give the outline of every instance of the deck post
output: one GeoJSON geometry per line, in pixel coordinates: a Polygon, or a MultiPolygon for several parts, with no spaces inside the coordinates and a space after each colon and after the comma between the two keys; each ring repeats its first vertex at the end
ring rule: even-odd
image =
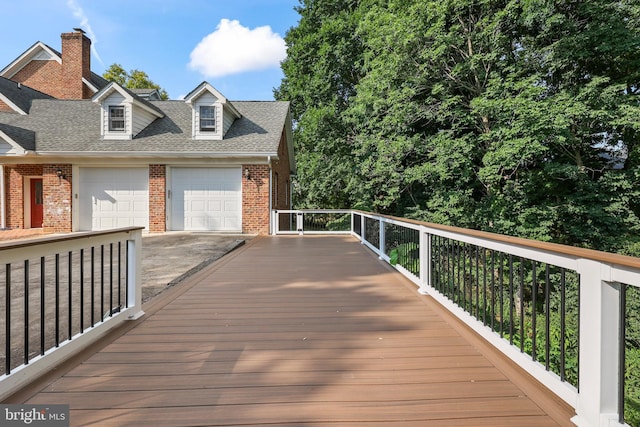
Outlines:
{"type": "Polygon", "coordinates": [[[128,299],[127,304],[132,310],[133,314],[129,315],[127,320],[135,320],[140,318],[145,313],[142,309],[142,257],[141,253],[142,245],[142,230],[135,230],[130,233],[130,237],[127,241],[128,256],[127,263],[127,283],[128,299]]]}
{"type": "Polygon", "coordinates": [[[431,264],[431,237],[424,226],[421,226],[419,231],[420,235],[419,242],[420,270],[420,284],[419,293],[427,296],[429,287],[431,286],[430,268],[431,264]]]}
{"type": "Polygon", "coordinates": [[[578,263],[578,271],[580,275],[579,356],[580,365],[579,374],[579,391],[575,417],[571,420],[579,426],[623,426],[618,421],[618,361],[619,337],[618,328],[621,314],[619,304],[620,284],[611,282],[611,269],[608,265],[595,261],[580,259],[578,263]]]}

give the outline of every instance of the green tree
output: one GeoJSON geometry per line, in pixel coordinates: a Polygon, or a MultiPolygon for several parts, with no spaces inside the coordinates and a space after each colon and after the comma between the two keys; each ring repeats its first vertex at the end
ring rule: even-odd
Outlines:
{"type": "Polygon", "coordinates": [[[114,63],[102,74],[104,78],[109,81],[115,82],[124,87],[131,89],[156,89],[160,95],[161,99],[165,100],[169,98],[168,93],[157,84],[150,79],[146,72],[135,69],[128,72],[124,70],[124,69],[120,64],[114,63]]]}

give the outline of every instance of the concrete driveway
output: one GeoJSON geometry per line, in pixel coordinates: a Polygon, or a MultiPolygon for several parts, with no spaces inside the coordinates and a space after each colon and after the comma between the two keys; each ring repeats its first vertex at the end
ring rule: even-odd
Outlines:
{"type": "Polygon", "coordinates": [[[166,232],[168,233],[142,235],[142,298],[144,303],[160,293],[165,289],[178,283],[185,278],[228,253],[252,238],[252,235],[230,235],[201,232],[166,232]]]}

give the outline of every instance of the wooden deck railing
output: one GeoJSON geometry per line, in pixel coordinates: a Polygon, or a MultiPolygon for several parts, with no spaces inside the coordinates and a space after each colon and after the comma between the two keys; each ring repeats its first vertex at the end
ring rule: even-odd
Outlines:
{"type": "Polygon", "coordinates": [[[78,233],[61,236],[40,238],[0,244],[0,266],[5,270],[0,276],[0,340],[1,352],[0,400],[43,373],[65,358],[85,347],[125,320],[138,319],[143,313],[141,307],[141,227],[131,227],[111,231],[78,233]]]}
{"type": "Polygon", "coordinates": [[[272,228],[276,234],[297,234],[318,233],[352,233],[383,260],[391,264],[417,285],[421,293],[429,294],[497,348],[546,386],[549,390],[574,407],[577,415],[571,420],[579,426],[621,426],[625,424],[625,400],[632,401],[629,376],[637,384],[639,372],[625,372],[627,342],[633,341],[626,332],[628,322],[627,293],[640,294],[640,259],[585,249],[356,211],[274,211],[272,228]]]}

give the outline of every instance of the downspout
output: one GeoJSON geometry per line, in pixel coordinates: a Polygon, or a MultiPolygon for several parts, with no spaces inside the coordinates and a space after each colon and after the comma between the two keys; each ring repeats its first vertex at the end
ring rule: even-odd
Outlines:
{"type": "Polygon", "coordinates": [[[271,165],[271,157],[269,154],[268,158],[269,174],[269,231],[269,235],[272,235],[274,231],[273,228],[273,202],[272,198],[273,196],[272,192],[273,184],[272,182],[273,178],[273,173],[271,165]]]}
{"type": "Polygon", "coordinates": [[[6,229],[6,217],[5,213],[6,209],[5,190],[5,182],[4,171],[5,173],[4,165],[0,165],[0,229],[6,229]]]}

